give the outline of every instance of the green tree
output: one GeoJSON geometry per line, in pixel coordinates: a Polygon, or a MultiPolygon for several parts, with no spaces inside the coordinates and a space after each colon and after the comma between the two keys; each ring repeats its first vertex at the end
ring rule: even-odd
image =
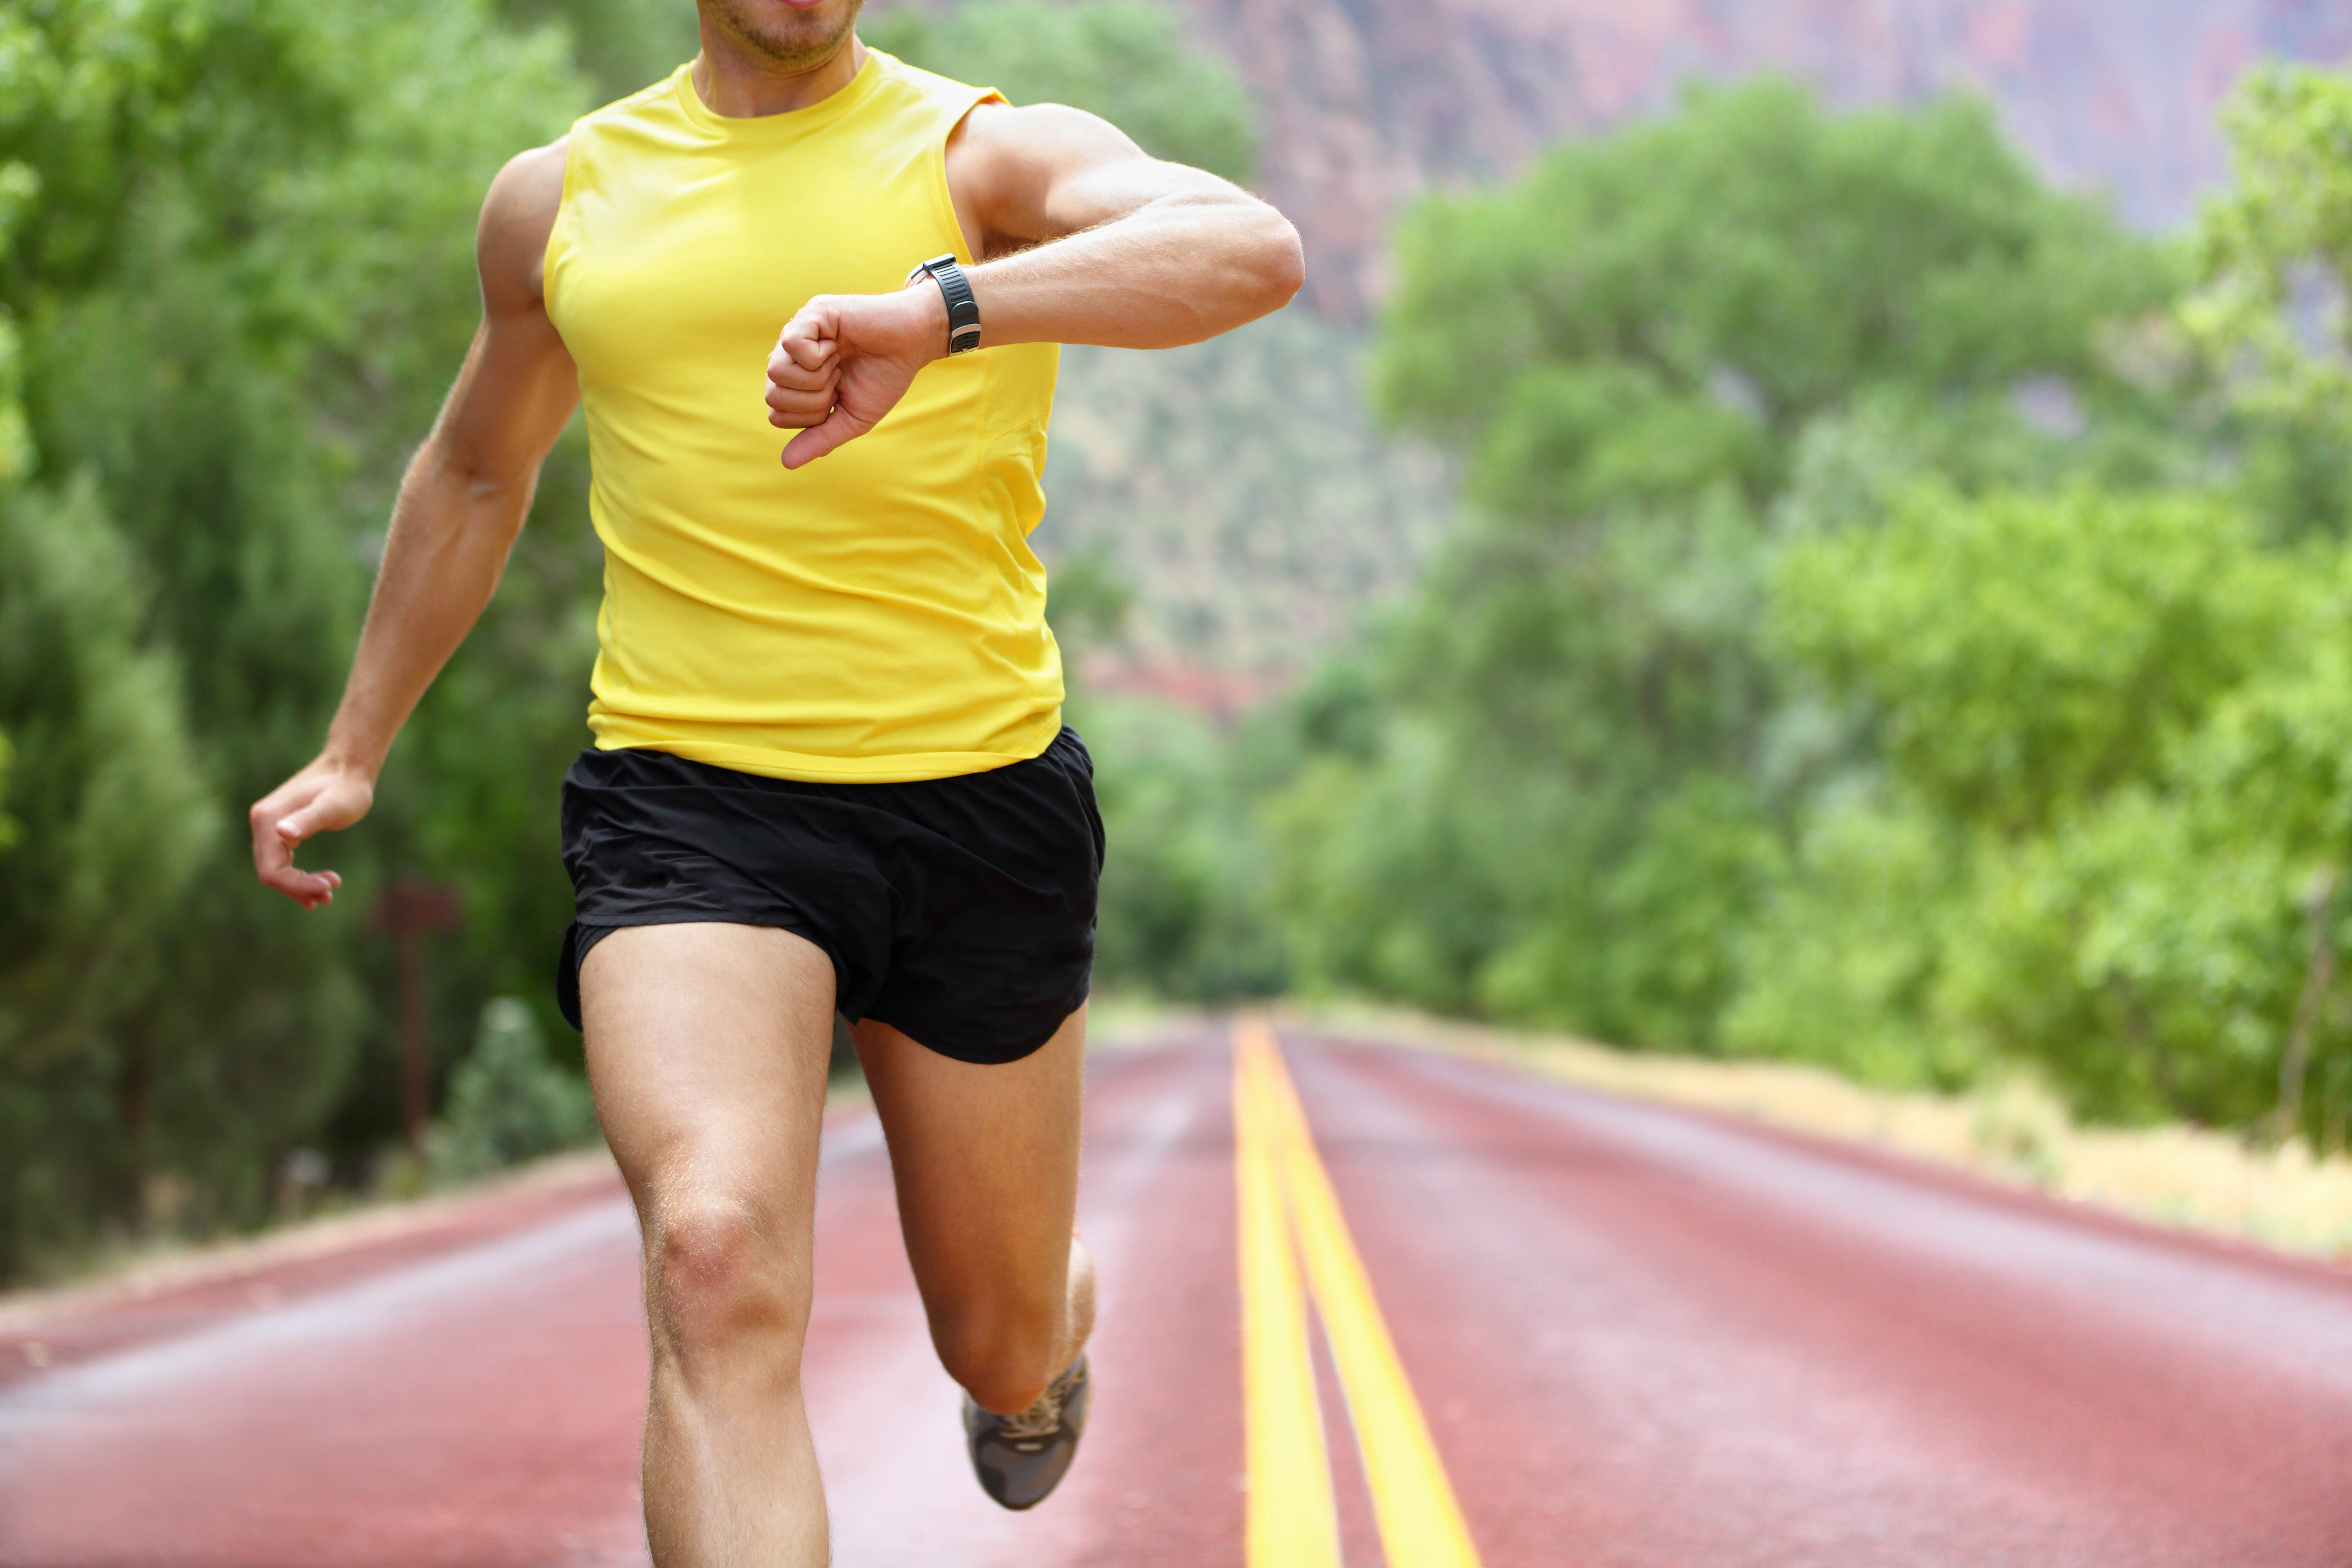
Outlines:
{"type": "Polygon", "coordinates": [[[2123,234],[2095,205],[2046,190],[2000,141],[1982,106],[1957,99],[1906,111],[1827,115],[1798,89],[1769,81],[1689,95],[1678,116],[1549,153],[1508,186],[1424,199],[1399,226],[1399,281],[1381,328],[1377,381],[1391,420],[1458,453],[1473,510],[1371,658],[1360,754],[1314,766],[1280,817],[1295,946],[1317,979],[1564,1024],[1629,1041],[1708,1046],[1740,981],[1739,952],[1811,790],[1868,755],[1870,734],[1833,697],[1793,684],[1761,638],[1772,563],[1786,540],[1822,528],[1871,527],[1906,481],[1958,455],[1954,482],[1971,489],[2079,473],[2144,484],[2171,471],[2170,403],[2118,363],[2109,342],[2163,306],[2175,273],[2163,251],[2123,234]],[[1341,940],[1322,928],[1347,910],[1377,911],[1378,940],[1341,940]]]}
{"type": "MultiPolygon", "coordinates": [[[[0,720],[19,745],[16,801],[28,841],[8,880],[9,947],[0,988],[25,996],[79,957],[68,911],[96,885],[119,904],[125,952],[101,986],[105,1012],[53,1055],[0,1065],[0,1098],[25,1113],[0,1141],[0,1275],[104,1222],[137,1224],[144,1172],[176,1172],[195,1193],[194,1224],[260,1213],[270,1163],[336,1110],[378,1014],[362,1000],[383,978],[364,902],[308,920],[256,892],[244,860],[243,806],[313,750],[344,666],[391,481],[463,348],[476,305],[468,242],[480,189],[506,154],[554,134],[585,99],[555,37],[506,31],[483,4],[396,3],[330,16],[287,0],[56,1],[0,15],[0,311],[14,328],[22,421],[11,443],[0,616],[10,626],[0,720]],[[101,779],[120,776],[109,841],[68,856],[69,829],[101,779]],[[130,874],[121,851],[158,834],[174,852],[130,874]]],[[[419,829],[392,812],[338,856],[362,888],[373,866],[415,864],[419,829]]]]}
{"type": "Polygon", "coordinates": [[[2230,439],[2243,453],[2241,481],[2272,528],[2285,536],[2315,531],[2341,537],[2352,522],[2352,371],[2347,370],[2347,326],[2342,304],[2352,278],[2352,78],[2308,68],[2268,68],[2251,72],[2222,109],[2222,123],[2232,148],[2233,182],[2205,203],[2193,238],[2198,284],[2182,303],[2179,319],[2234,419],[2230,439]]]}
{"type": "MultiPolygon", "coordinates": [[[[7,795],[13,750],[5,733],[0,733],[0,805],[5,805],[7,795]]],[[[5,850],[15,843],[21,828],[16,819],[0,811],[0,850],[5,850]]]]}
{"type": "Polygon", "coordinates": [[[1988,1065],[1990,1052],[1979,1041],[1942,1028],[1936,1011],[1958,889],[1966,887],[1966,840],[1916,798],[1865,775],[1847,774],[1803,804],[1786,867],[1767,886],[1734,941],[1738,981],[1722,1019],[1722,1041],[1730,1051],[1819,1062],[1868,1081],[1890,1086],[1952,1088],[1966,1084],[1988,1065]]]}
{"type": "Polygon", "coordinates": [[[1719,477],[1763,492],[1783,478],[1790,444],[1811,421],[1879,383],[1924,389],[1943,400],[2008,396],[2024,377],[2063,377],[2085,396],[2117,391],[2098,351],[2098,327],[2162,302],[2168,271],[2092,204],[2046,189],[2000,138],[1981,102],[1953,97],[1919,110],[1827,116],[1797,87],[1768,80],[1732,89],[1692,89],[1677,117],[1552,151],[1509,187],[1423,200],[1398,228],[1399,284],[1386,319],[1380,375],[1384,399],[1400,424],[1454,440],[1478,459],[1472,488],[1492,503],[1546,515],[1693,490],[1719,477]]]}
{"type": "Polygon", "coordinates": [[[463,1180],[587,1142],[596,1136],[597,1123],[587,1084],[552,1063],[543,1046],[532,1007],[513,997],[495,997],[484,1005],[470,1051],[454,1073],[443,1116],[433,1130],[428,1149],[436,1174],[446,1180],[463,1180]]]}
{"type": "Polygon", "coordinates": [[[559,29],[572,56],[604,100],[617,99],[654,81],[696,55],[700,45],[693,0],[502,0],[499,11],[516,27],[551,26],[559,29]]]}
{"type": "Polygon", "coordinates": [[[1186,1000],[1214,1001],[1276,992],[1284,979],[1282,953],[1269,918],[1262,843],[1248,815],[1255,782],[1250,744],[1215,736],[1200,716],[1152,703],[1082,696],[1072,710],[1097,759],[1096,790],[1108,845],[1100,891],[1097,973],[1108,984],[1135,985],[1186,1000]]]}
{"type": "Polygon", "coordinates": [[[2190,495],[2128,495],[2078,486],[2054,494],[2001,493],[1966,502],[1947,489],[1927,485],[1902,500],[1883,526],[1800,541],[1775,563],[1774,629],[1786,653],[1876,726],[1879,754],[1947,820],[2011,836],[2036,833],[2124,784],[2158,777],[2164,758],[2228,690],[2278,658],[2283,639],[2305,622],[2302,563],[2260,550],[2254,523],[2228,501],[2190,495]]]}
{"type": "Polygon", "coordinates": [[[2352,651],[2345,645],[2347,380],[2340,300],[2352,270],[2352,81],[2326,72],[2257,71],[2224,111],[2238,179],[2202,213],[2180,335],[2159,324],[2108,343],[2132,375],[2182,400],[2189,440],[2213,456],[2162,475],[2174,495],[2074,486],[1978,497],[1870,471],[1869,442],[1825,445],[1806,479],[1805,538],[1780,561],[1775,599],[1783,655],[1849,706],[1883,771],[1850,800],[1829,796],[1809,811],[1805,852],[1757,926],[1729,1032],[1745,1047],[1804,1052],[1894,1035],[1914,1041],[1912,1059],[1961,1074],[1993,1058],[2033,1058],[2095,1114],[2172,1115],[2314,1134],[2341,1120],[2347,1019],[2335,983],[2352,825],[2352,651]],[[1871,815],[1910,826],[1926,859],[1881,846],[1865,858],[1818,852],[1871,815]],[[1869,890],[1906,864],[1924,868],[1899,898],[1916,913],[1897,923],[1869,890]],[[2202,381],[2179,350],[2203,351],[2202,381]],[[2334,1105],[2306,1096],[2315,1073],[2334,1105]]]}
{"type": "Polygon", "coordinates": [[[124,1096],[129,1058],[144,1045],[147,1005],[166,973],[163,958],[193,880],[219,847],[221,824],[187,721],[177,659],[143,630],[152,596],[125,541],[86,481],[62,495],[23,489],[0,496],[0,711],[24,749],[12,782],[14,808],[35,830],[13,850],[0,889],[0,938],[12,956],[0,973],[0,1259],[68,1241],[132,1197],[125,1132],[152,1109],[124,1096]]]}
{"type": "Polygon", "coordinates": [[[2195,236],[2200,280],[2182,314],[2196,335],[2224,356],[2224,371],[2240,395],[2262,409],[2318,423],[2340,443],[2352,434],[2352,323],[2341,305],[2352,285],[2352,77],[2314,68],[2273,67],[2252,72],[2223,109],[2222,122],[2232,150],[2233,183],[2204,204],[2195,236]]]}
{"type": "Polygon", "coordinates": [[[2223,494],[2122,494],[2086,488],[1965,498],[1923,484],[1878,528],[1808,537],[1784,552],[1773,575],[1774,633],[1781,651],[1868,726],[1884,774],[1866,802],[1825,798],[1806,854],[1749,941],[1751,985],[1734,1017],[1742,1042],[1801,1055],[1835,1054],[1836,1029],[1853,1027],[1848,1059],[1886,1077],[1893,1059],[1851,1055],[1891,1026],[1909,1032],[1926,1076],[1944,1082],[1998,1058],[2037,1059],[2087,1108],[2108,1114],[2188,1113],[2225,1121],[2246,1111],[2259,1062],[2273,1058],[2295,973],[2289,874],[2290,817],[2246,812],[2244,766],[2197,784],[2189,763],[2214,750],[2213,726],[2244,694],[2304,666],[2324,616],[2308,552],[2265,548],[2254,521],[2223,494]],[[1848,901],[1883,921],[1893,911],[1869,890],[1906,867],[1909,928],[1875,932],[1833,912],[1848,901]],[[1874,834],[1881,867],[1837,852],[1857,826],[1875,821],[1908,835],[1874,834]]]}

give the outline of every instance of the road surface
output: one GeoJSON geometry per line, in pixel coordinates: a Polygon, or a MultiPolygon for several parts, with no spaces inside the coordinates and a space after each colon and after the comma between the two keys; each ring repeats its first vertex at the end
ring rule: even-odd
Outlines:
{"type": "MultiPolygon", "coordinates": [[[[1106,1279],[1093,1422],[1077,1468],[1055,1499],[1027,1516],[983,1500],[964,1467],[953,1391],[932,1360],[898,1248],[881,1142],[868,1116],[829,1130],[819,1216],[810,1401],[843,1565],[1292,1567],[1246,1546],[1254,1510],[1332,1521],[1339,1562],[1366,1568],[1423,1482],[1486,1568],[2346,1568],[2352,1563],[2352,1272],[2141,1227],[1864,1151],[1535,1080],[1497,1065],[1285,1029],[1280,1052],[1336,1208],[1326,1217],[1360,1264],[1366,1319],[1342,1313],[1312,1242],[1291,1286],[1314,1305],[1303,1380],[1326,1452],[1275,1453],[1263,1267],[1245,1302],[1236,1260],[1250,1211],[1311,1238],[1307,1190],[1237,1215],[1234,1057],[1223,1029],[1104,1056],[1094,1068],[1082,1225],[1106,1279]],[[1365,1382],[1381,1344],[1393,1351],[1386,1394],[1365,1382]]],[[[95,1308],[0,1335],[0,1564],[223,1566],[643,1564],[633,1476],[644,1363],[633,1223],[617,1186],[489,1201],[400,1244],[95,1308]]]]}

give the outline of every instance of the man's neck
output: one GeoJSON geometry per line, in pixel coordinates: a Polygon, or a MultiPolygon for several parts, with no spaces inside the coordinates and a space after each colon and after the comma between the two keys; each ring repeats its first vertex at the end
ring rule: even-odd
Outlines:
{"type": "Polygon", "coordinates": [[[814,105],[848,84],[865,62],[866,46],[853,34],[824,62],[797,71],[784,71],[751,57],[706,26],[700,52],[691,67],[691,82],[705,106],[721,117],[748,118],[782,113],[814,105]]]}

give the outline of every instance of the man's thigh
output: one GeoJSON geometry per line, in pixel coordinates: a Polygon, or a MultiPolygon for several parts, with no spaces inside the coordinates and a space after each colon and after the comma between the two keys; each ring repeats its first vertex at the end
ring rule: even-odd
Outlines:
{"type": "Polygon", "coordinates": [[[770,928],[705,921],[623,928],[599,941],[581,963],[581,994],[588,1068],[602,1126],[650,1233],[667,1211],[688,1202],[751,1206],[751,1219],[803,1229],[813,1193],[833,1019],[834,972],[823,952],[802,937],[770,928]]]}
{"type": "Polygon", "coordinates": [[[1059,1309],[1066,1286],[1078,1176],[1086,1009],[1081,1005],[1042,1048],[1014,1062],[983,1066],[934,1053],[891,1026],[867,1019],[852,1029],[887,1137],[909,1258],[937,1331],[944,1316],[992,1300],[1059,1309]]]}

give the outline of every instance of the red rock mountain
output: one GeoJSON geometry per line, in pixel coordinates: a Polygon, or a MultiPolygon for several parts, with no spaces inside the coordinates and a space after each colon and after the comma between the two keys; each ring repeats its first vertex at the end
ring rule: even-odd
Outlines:
{"type": "Polygon", "coordinates": [[[2244,68],[2266,57],[2335,62],[2352,56],[2352,0],[1185,0],[1200,36],[1226,53],[1255,90],[1266,119],[1260,185],[1298,220],[1309,243],[1312,302],[1340,319],[1358,319],[1383,285],[1383,235],[1399,205],[1423,186],[1507,174],[1546,142],[1668,107],[1682,82],[1776,70],[1811,84],[1834,104],[1905,101],[1958,88],[1990,96],[2012,136],[2059,182],[2108,190],[2133,222],[2162,227],[2188,215],[2197,192],[2226,174],[2211,109],[2244,68]]]}

